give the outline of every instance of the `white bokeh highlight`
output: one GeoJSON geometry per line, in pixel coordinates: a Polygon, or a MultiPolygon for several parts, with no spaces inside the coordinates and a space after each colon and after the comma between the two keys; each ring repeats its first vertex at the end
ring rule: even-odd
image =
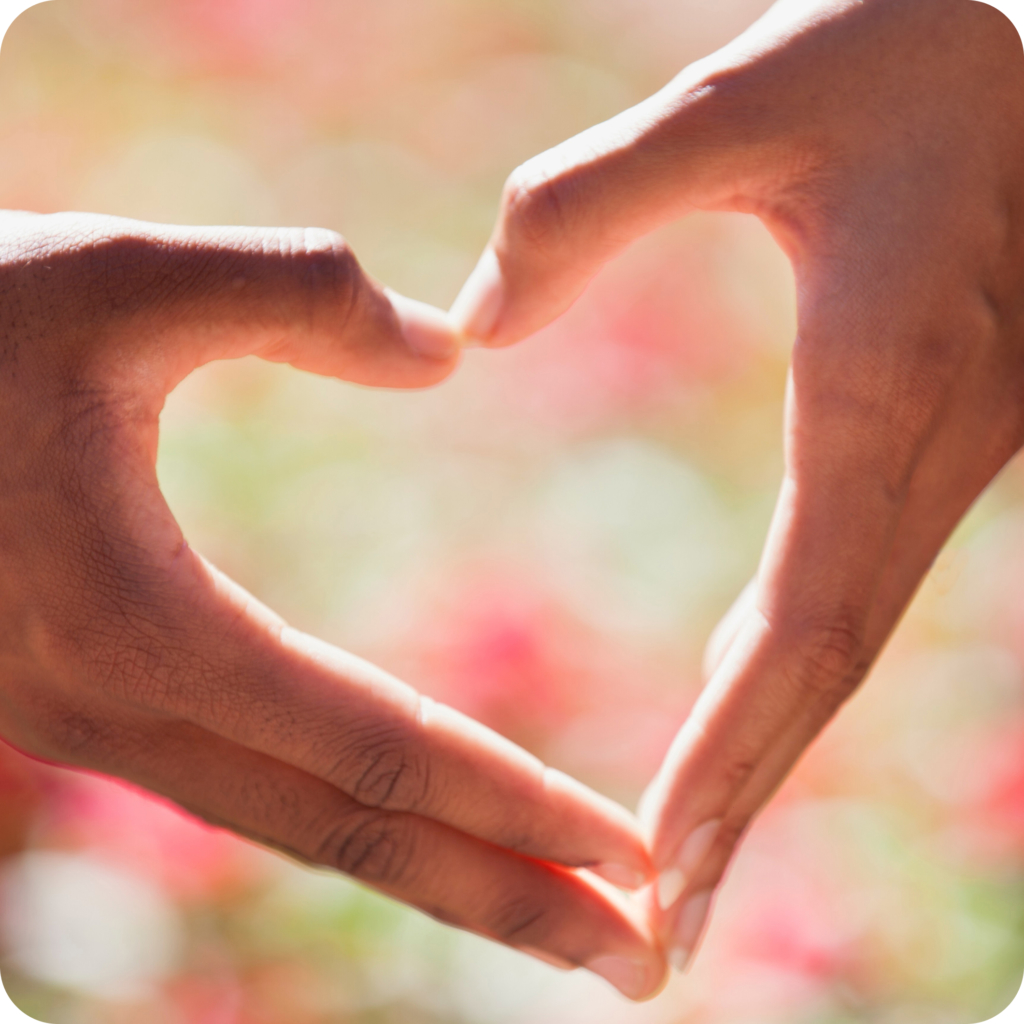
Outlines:
{"type": "Polygon", "coordinates": [[[155,884],[87,853],[29,852],[8,861],[0,881],[0,937],[9,961],[26,974],[49,984],[115,1000],[129,1000],[146,996],[153,985],[176,970],[183,942],[179,914],[155,884]]]}

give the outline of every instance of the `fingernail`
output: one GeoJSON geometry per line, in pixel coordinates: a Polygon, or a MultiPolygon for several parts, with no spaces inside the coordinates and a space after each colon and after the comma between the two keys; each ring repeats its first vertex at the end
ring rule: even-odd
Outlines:
{"type": "Polygon", "coordinates": [[[586,964],[586,968],[604,979],[629,998],[638,999],[647,993],[647,970],[644,964],[630,960],[621,956],[607,955],[593,959],[586,964]]]}
{"type": "Polygon", "coordinates": [[[499,319],[504,299],[504,283],[499,262],[493,250],[488,246],[452,306],[449,314],[457,330],[469,339],[485,343],[493,335],[499,319]]]}
{"type": "Polygon", "coordinates": [[[683,972],[691,961],[694,950],[708,916],[712,894],[712,890],[706,890],[691,897],[683,906],[678,917],[668,955],[669,963],[678,971],[683,972]]]}
{"type": "Polygon", "coordinates": [[[661,873],[657,885],[657,896],[660,909],[666,910],[673,905],[682,893],[690,879],[703,862],[717,837],[721,824],[721,819],[712,819],[694,829],[682,845],[675,866],[661,873]]]}
{"type": "Polygon", "coordinates": [[[560,970],[567,971],[575,970],[578,965],[548,952],[531,946],[519,946],[518,949],[522,952],[546,963],[560,970]]]}
{"type": "Polygon", "coordinates": [[[686,877],[680,869],[674,868],[662,872],[657,881],[657,898],[659,907],[664,911],[673,905],[682,893],[686,885],[686,877]]]}
{"type": "Polygon", "coordinates": [[[461,347],[458,336],[450,320],[443,311],[385,288],[385,293],[398,317],[402,334],[408,348],[417,355],[432,359],[449,360],[457,354],[461,347]]]}
{"type": "Polygon", "coordinates": [[[673,948],[668,951],[667,958],[669,963],[672,968],[679,973],[685,973],[690,960],[690,952],[682,948],[673,948]]]}
{"type": "Polygon", "coordinates": [[[643,886],[647,880],[646,876],[641,872],[628,866],[615,863],[602,863],[588,868],[594,873],[616,886],[628,890],[635,890],[643,886]]]}

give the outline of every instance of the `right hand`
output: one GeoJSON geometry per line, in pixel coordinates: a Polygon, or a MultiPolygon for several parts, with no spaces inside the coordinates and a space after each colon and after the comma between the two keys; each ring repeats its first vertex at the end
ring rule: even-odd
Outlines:
{"type": "Polygon", "coordinates": [[[648,929],[615,892],[567,868],[589,867],[617,881],[641,885],[652,869],[635,821],[622,808],[558,773],[486,728],[426,698],[374,666],[295,631],[189,548],[159,491],[155,469],[159,413],[167,393],[193,369],[209,361],[251,354],[364,385],[421,388],[445,378],[457,364],[459,344],[442,313],[385,291],[365,275],[341,238],[328,232],[164,227],[98,216],[5,213],[0,223],[0,735],[29,754],[122,777],[166,796],[202,817],[315,864],[331,867],[438,917],[566,967],[588,966],[635,999],[653,993],[665,974],[665,962],[648,929]]]}

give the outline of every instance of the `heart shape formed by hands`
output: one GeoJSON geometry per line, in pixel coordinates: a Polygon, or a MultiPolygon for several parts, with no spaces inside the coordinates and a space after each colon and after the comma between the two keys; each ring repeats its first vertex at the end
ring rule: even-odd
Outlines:
{"type": "Polygon", "coordinates": [[[3,214],[0,259],[0,526],[1,734],[30,754],[126,777],[206,817],[317,864],[331,865],[435,915],[567,967],[584,964],[636,999],[658,991],[668,957],[679,967],[691,956],[724,870],[748,823],[813,737],[863,678],[935,554],[968,505],[1024,440],[1019,404],[1024,290],[1023,159],[1024,89],[1019,40],[999,14],[972,0],[783,4],[739,43],[698,64],[642,105],[523,166],[510,180],[496,233],[451,317],[379,288],[331,232],[167,228],[87,215],[3,214]],[[160,494],[155,472],[159,412],[168,391],[205,362],[249,354],[362,384],[409,389],[439,382],[454,369],[462,340],[509,344],[548,323],[573,301],[599,266],[637,236],[694,208],[756,212],[795,262],[801,319],[788,405],[786,478],[757,583],[728,616],[711,647],[711,680],[646,797],[641,812],[652,843],[628,813],[463,716],[427,700],[376,668],[292,629],[189,549],[160,494]],[[658,880],[633,904],[596,876],[630,889],[658,880]]]}

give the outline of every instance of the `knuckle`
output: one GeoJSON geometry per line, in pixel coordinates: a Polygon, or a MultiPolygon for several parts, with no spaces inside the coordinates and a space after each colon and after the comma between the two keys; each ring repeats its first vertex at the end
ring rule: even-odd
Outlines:
{"type": "Polygon", "coordinates": [[[415,861],[415,842],[411,828],[398,817],[386,813],[361,815],[355,822],[348,821],[331,828],[316,850],[315,860],[368,883],[385,886],[397,886],[408,879],[411,866],[415,861]]]}
{"type": "Polygon", "coordinates": [[[300,238],[287,231],[279,241],[280,253],[273,256],[273,262],[285,264],[276,269],[284,272],[278,275],[273,267],[267,267],[269,280],[282,288],[282,299],[290,317],[306,316],[310,328],[344,332],[358,314],[367,280],[353,251],[341,234],[325,229],[302,229],[300,238]],[[294,308],[297,300],[300,304],[299,309],[294,308]]]}
{"type": "Polygon", "coordinates": [[[108,321],[137,312],[140,307],[158,302],[167,293],[171,260],[166,248],[155,244],[155,240],[126,231],[98,234],[83,242],[77,251],[73,266],[80,292],[88,306],[89,317],[93,322],[108,321]]]}
{"type": "Polygon", "coordinates": [[[536,248],[544,249],[553,247],[565,233],[572,202],[572,180],[567,174],[551,175],[541,171],[528,163],[515,170],[506,183],[503,198],[503,219],[506,232],[516,240],[536,248]]]}
{"type": "Polygon", "coordinates": [[[97,763],[105,752],[117,748],[116,726],[110,721],[75,707],[55,705],[36,713],[32,729],[35,741],[32,745],[43,755],[49,754],[66,763],[74,763],[88,766],[97,763]]]}
{"type": "Polygon", "coordinates": [[[325,229],[304,229],[302,242],[291,255],[300,269],[303,282],[307,287],[332,291],[341,301],[350,301],[362,277],[361,267],[352,249],[344,238],[335,232],[325,229]]]}
{"type": "Polygon", "coordinates": [[[366,759],[366,767],[355,782],[352,792],[356,799],[367,806],[384,807],[395,802],[396,791],[401,784],[403,776],[407,775],[410,765],[405,753],[399,746],[386,749],[381,749],[366,759]]]}
{"type": "Polygon", "coordinates": [[[324,228],[305,228],[303,232],[301,252],[308,257],[321,257],[326,260],[336,262],[344,268],[356,260],[352,248],[344,237],[339,233],[333,230],[324,228]]]}
{"type": "Polygon", "coordinates": [[[308,794],[291,782],[287,775],[279,776],[267,773],[249,772],[243,777],[239,790],[239,805],[249,813],[271,822],[283,824],[289,834],[300,834],[311,820],[316,822],[316,814],[312,813],[308,794]]]}
{"type": "Polygon", "coordinates": [[[841,702],[853,692],[868,667],[865,658],[862,626],[850,616],[838,616],[824,623],[816,623],[802,628],[794,646],[796,666],[792,673],[800,690],[814,697],[838,698],[841,702]]]}
{"type": "Polygon", "coordinates": [[[729,756],[722,766],[722,779],[729,792],[740,792],[750,780],[758,767],[759,761],[755,755],[738,752],[729,756]]]}
{"type": "Polygon", "coordinates": [[[287,307],[297,282],[306,293],[324,294],[344,310],[352,303],[363,274],[351,247],[338,233],[325,229],[308,228],[263,232],[216,231],[190,237],[139,236],[128,229],[98,237],[83,246],[78,261],[97,309],[107,319],[136,313],[186,315],[208,311],[227,295],[249,296],[258,288],[264,300],[264,309],[271,308],[278,299],[287,307]]]}
{"type": "Polygon", "coordinates": [[[390,725],[386,727],[375,727],[369,736],[364,736],[346,752],[338,767],[327,776],[342,779],[344,788],[363,805],[374,808],[417,812],[427,803],[430,790],[430,776],[429,761],[413,749],[408,733],[404,728],[390,725]]]}
{"type": "Polygon", "coordinates": [[[509,944],[519,944],[534,945],[542,942],[551,929],[551,908],[533,897],[522,893],[499,900],[491,909],[487,921],[488,930],[500,940],[509,944]]]}
{"type": "Polygon", "coordinates": [[[109,319],[134,302],[140,269],[147,265],[148,241],[133,231],[132,222],[116,218],[82,214],[60,214],[27,222],[4,251],[2,257],[4,293],[10,288],[23,303],[27,294],[37,297],[32,311],[40,323],[73,331],[76,338],[87,328],[109,319]]]}

